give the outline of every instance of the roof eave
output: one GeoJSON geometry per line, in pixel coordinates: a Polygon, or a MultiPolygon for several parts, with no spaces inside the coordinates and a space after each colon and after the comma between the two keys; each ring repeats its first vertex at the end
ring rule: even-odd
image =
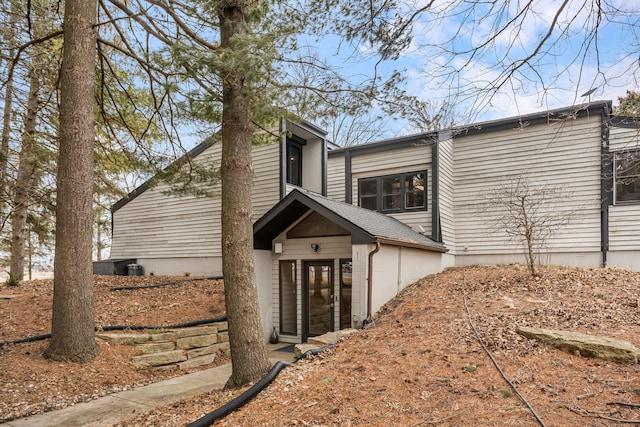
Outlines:
{"type": "Polygon", "coordinates": [[[379,242],[379,243],[388,245],[406,247],[420,249],[424,249],[435,252],[444,253],[448,252],[450,250],[444,246],[434,245],[430,245],[412,241],[408,241],[388,238],[379,236],[374,236],[375,241],[379,242]]]}

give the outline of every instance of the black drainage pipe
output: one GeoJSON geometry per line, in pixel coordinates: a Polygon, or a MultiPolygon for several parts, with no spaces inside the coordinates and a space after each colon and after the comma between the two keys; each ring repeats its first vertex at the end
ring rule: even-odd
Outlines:
{"type": "Polygon", "coordinates": [[[207,280],[221,280],[224,278],[221,276],[215,276],[213,277],[197,278],[181,280],[174,281],[148,285],[130,286],[125,286],[113,287],[109,288],[110,291],[129,290],[135,290],[156,288],[173,285],[185,283],[194,281],[207,280]]]}
{"type": "MultiPolygon", "coordinates": [[[[196,326],[204,324],[220,322],[228,320],[226,316],[221,316],[216,318],[202,319],[173,325],[153,326],[125,325],[107,326],[95,327],[96,331],[110,331],[133,330],[156,329],[175,329],[196,326]]],[[[10,344],[19,344],[33,342],[51,338],[51,334],[44,334],[11,341],[4,341],[0,342],[0,347],[10,344]]]]}
{"type": "Polygon", "coordinates": [[[310,356],[314,356],[324,351],[335,347],[335,344],[316,349],[308,350],[292,363],[279,361],[269,370],[267,374],[252,386],[240,395],[217,409],[205,415],[185,427],[207,427],[211,425],[216,421],[228,415],[243,406],[255,397],[271,383],[285,367],[290,366],[298,361],[310,356]]]}

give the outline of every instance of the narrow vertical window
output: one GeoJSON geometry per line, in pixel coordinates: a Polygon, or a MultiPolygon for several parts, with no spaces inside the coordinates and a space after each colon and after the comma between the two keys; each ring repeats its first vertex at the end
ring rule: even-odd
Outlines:
{"type": "Polygon", "coordinates": [[[360,200],[360,206],[367,209],[374,210],[378,210],[377,202],[378,198],[378,180],[374,178],[375,179],[364,179],[360,180],[359,186],[360,200]]]}
{"type": "Polygon", "coordinates": [[[279,267],[280,297],[280,333],[287,335],[297,335],[297,291],[296,268],[296,261],[280,261],[279,267]]]}
{"type": "Polygon", "coordinates": [[[291,142],[287,144],[287,183],[298,186],[302,186],[302,147],[299,145],[291,142]]]}
{"type": "Polygon", "coordinates": [[[402,208],[401,201],[402,203],[401,193],[402,189],[401,184],[401,176],[392,176],[388,177],[382,177],[382,211],[394,210],[398,210],[402,208]]]}
{"type": "Polygon", "coordinates": [[[424,173],[417,173],[405,175],[404,186],[404,205],[405,209],[420,208],[425,205],[425,188],[426,186],[424,173]]]}

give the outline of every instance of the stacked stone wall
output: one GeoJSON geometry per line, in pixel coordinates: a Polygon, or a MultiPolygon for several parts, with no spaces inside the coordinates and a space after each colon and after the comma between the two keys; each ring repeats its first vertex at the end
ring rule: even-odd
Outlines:
{"type": "Polygon", "coordinates": [[[228,326],[227,322],[217,322],[211,324],[171,330],[137,332],[107,333],[98,332],[96,338],[115,344],[133,345],[141,351],[142,355],[134,356],[132,362],[135,366],[143,368],[151,367],[167,369],[179,369],[183,370],[199,366],[213,363],[218,355],[222,353],[229,353],[229,345],[228,326]]]}

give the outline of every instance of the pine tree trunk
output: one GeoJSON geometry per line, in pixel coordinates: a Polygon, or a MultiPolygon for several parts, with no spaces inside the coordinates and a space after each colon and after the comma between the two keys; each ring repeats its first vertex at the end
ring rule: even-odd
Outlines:
{"type": "MultiPolygon", "coordinates": [[[[229,325],[229,333],[232,363],[232,374],[227,384],[229,388],[245,385],[263,375],[270,367],[261,325],[253,252],[252,206],[251,201],[252,175],[251,144],[253,132],[249,89],[251,85],[248,74],[231,69],[223,77],[222,158],[221,176],[222,182],[222,252],[226,308],[229,325]]],[[[245,2],[241,1],[225,1],[219,12],[221,37],[221,48],[235,51],[233,37],[244,35],[246,31],[245,2]]]]}
{"type": "Polygon", "coordinates": [[[97,2],[93,0],[67,0],[65,4],[64,27],[64,48],[60,81],[61,98],[60,113],[60,142],[57,181],[56,236],[54,267],[54,292],[51,343],[45,354],[55,360],[68,360],[81,363],[92,361],[99,349],[95,342],[93,292],[91,256],[92,252],[92,212],[94,129],[95,62],[97,33],[95,29],[97,2]]]}
{"type": "Polygon", "coordinates": [[[36,122],[38,110],[38,100],[40,87],[39,72],[40,65],[35,54],[30,67],[29,76],[30,83],[24,129],[20,154],[18,174],[16,179],[11,218],[12,233],[11,244],[11,262],[10,266],[11,274],[19,280],[23,279],[25,263],[25,247],[26,241],[27,219],[33,184],[37,166],[36,122]]]}
{"type": "MultiPolygon", "coordinates": [[[[5,213],[8,203],[9,194],[8,187],[8,170],[9,142],[10,138],[13,102],[13,93],[14,79],[12,74],[5,83],[5,95],[3,113],[3,126],[0,147],[0,219],[0,233],[6,221],[4,216],[9,217],[5,213]]],[[[15,53],[15,49],[13,47],[16,43],[15,37],[17,22],[17,13],[15,3],[12,1],[8,27],[5,28],[4,41],[6,45],[11,46],[8,53],[7,64],[7,69],[9,69],[9,65],[15,53]]]]}

